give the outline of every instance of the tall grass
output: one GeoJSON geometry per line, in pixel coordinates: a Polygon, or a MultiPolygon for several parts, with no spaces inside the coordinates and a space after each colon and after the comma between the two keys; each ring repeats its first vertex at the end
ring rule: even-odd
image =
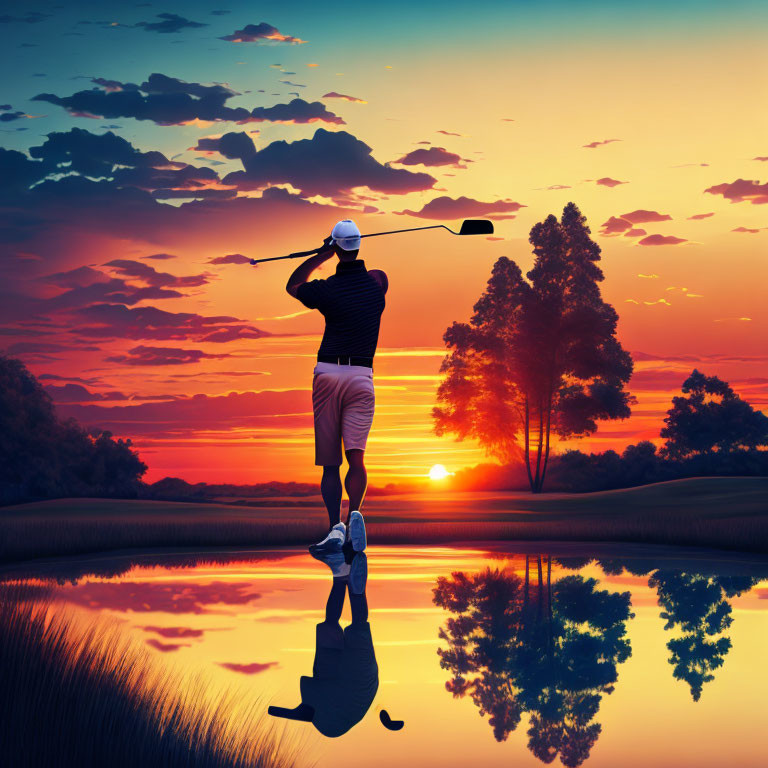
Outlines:
{"type": "Polygon", "coordinates": [[[88,630],[76,630],[69,619],[48,611],[48,603],[19,584],[0,586],[0,764],[17,768],[128,768],[147,766],[170,768],[285,768],[295,765],[295,754],[286,752],[255,714],[256,702],[248,710],[244,722],[232,723],[235,702],[228,696],[206,705],[200,684],[184,687],[173,673],[156,668],[148,654],[121,637],[118,629],[97,624],[88,630]]]}

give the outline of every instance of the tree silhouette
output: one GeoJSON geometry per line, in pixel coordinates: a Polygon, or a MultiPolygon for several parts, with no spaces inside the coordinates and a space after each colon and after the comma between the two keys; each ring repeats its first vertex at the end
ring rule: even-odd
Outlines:
{"type": "Polygon", "coordinates": [[[470,695],[483,717],[487,715],[497,741],[504,741],[518,726],[523,712],[529,712],[528,747],[537,758],[550,764],[558,755],[564,766],[577,766],[586,760],[602,729],[595,721],[603,694],[612,692],[617,676],[617,665],[624,662],[632,652],[626,634],[626,621],[631,617],[629,593],[618,594],[596,589],[598,581],[571,574],[551,584],[551,561],[548,557],[545,583],[541,558],[537,558],[538,579],[535,585],[530,582],[527,557],[525,582],[513,573],[489,569],[477,574],[453,573],[450,578],[440,577],[434,590],[434,603],[453,613],[439,634],[449,647],[438,650],[441,666],[454,675],[445,687],[456,697],[470,695]]]}
{"type": "Polygon", "coordinates": [[[586,220],[574,203],[567,203],[560,221],[552,214],[532,228],[529,239],[535,255],[535,264],[525,280],[518,265],[503,256],[496,262],[485,291],[476,304],[469,323],[453,323],[443,337],[450,351],[440,369],[446,375],[437,392],[438,405],[433,409],[435,432],[478,439],[489,455],[505,463],[522,457],[532,492],[541,492],[545,481],[552,432],[563,438],[594,433],[599,420],[628,418],[632,397],[623,389],[633,370],[632,359],[616,339],[617,312],[602,299],[598,283],[605,278],[597,265],[601,249],[590,237],[586,220]]]}
{"type": "Polygon", "coordinates": [[[682,385],[683,396],[674,397],[672,406],[664,420],[666,426],[661,431],[661,437],[666,438],[666,445],[661,449],[664,456],[673,459],[684,459],[692,456],[752,449],[768,445],[768,418],[761,412],[754,409],[737,395],[729,385],[715,376],[709,377],[695,369],[682,385]]]}
{"type": "Polygon", "coordinates": [[[132,449],[130,440],[114,440],[110,432],[89,433],[74,420],[59,421],[50,397],[20,360],[0,356],[0,503],[11,503],[33,498],[94,495],[107,496],[134,495],[147,468],[132,449]]]}
{"type": "Polygon", "coordinates": [[[757,580],[748,576],[712,576],[661,569],[650,575],[649,585],[657,590],[660,606],[664,609],[660,615],[666,622],[664,630],[677,629],[680,634],[667,642],[670,653],[669,663],[674,667],[673,676],[688,683],[694,702],[700,699],[704,684],[714,680],[714,671],[723,665],[725,658],[731,647],[731,639],[723,634],[733,623],[732,610],[727,598],[732,598],[751,588],[757,580]]]}

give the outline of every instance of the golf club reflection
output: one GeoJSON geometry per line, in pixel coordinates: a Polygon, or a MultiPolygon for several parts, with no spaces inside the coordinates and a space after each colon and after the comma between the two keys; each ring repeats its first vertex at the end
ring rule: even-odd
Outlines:
{"type": "MultiPolygon", "coordinates": [[[[367,588],[367,557],[362,551],[354,555],[348,575],[333,577],[326,605],[325,620],[316,625],[316,646],[312,676],[301,676],[299,683],[301,703],[292,709],[274,706],[269,707],[268,714],[278,717],[312,723],[319,732],[328,737],[337,737],[346,733],[363,718],[368,711],[378,690],[379,674],[368,615],[367,588]],[[340,621],[345,598],[348,592],[353,622],[342,629],[340,621]]],[[[394,730],[402,727],[402,723],[389,720],[392,725],[384,725],[394,730]]]]}

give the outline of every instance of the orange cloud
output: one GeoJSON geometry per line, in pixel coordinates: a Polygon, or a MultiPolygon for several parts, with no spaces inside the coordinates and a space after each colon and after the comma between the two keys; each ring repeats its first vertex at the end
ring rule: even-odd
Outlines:
{"type": "Polygon", "coordinates": [[[594,182],[598,185],[609,187],[611,188],[622,184],[626,184],[630,182],[616,180],[609,177],[604,177],[599,179],[594,182]]]}
{"type": "Polygon", "coordinates": [[[332,98],[344,100],[355,103],[367,104],[368,102],[360,98],[340,93],[333,91],[325,94],[321,98],[332,98]]]}
{"type": "Polygon", "coordinates": [[[732,232],[756,234],[761,230],[766,228],[749,228],[742,226],[737,227],[731,230],[732,232]]]}
{"type": "Polygon", "coordinates": [[[719,194],[732,203],[749,201],[753,204],[768,204],[768,183],[762,184],[758,181],[754,180],[746,180],[741,178],[729,183],[724,183],[710,187],[704,190],[705,193],[715,194],[719,194]]]}
{"type": "Polygon", "coordinates": [[[638,245],[647,246],[676,245],[686,242],[688,240],[672,236],[667,236],[658,234],[654,234],[646,237],[639,241],[638,245]]]}
{"type": "Polygon", "coordinates": [[[594,148],[614,142],[622,141],[619,139],[607,139],[609,140],[594,141],[586,145],[581,145],[585,148],[594,148]]]}
{"type": "Polygon", "coordinates": [[[462,196],[456,199],[445,196],[441,196],[430,201],[419,211],[408,210],[396,211],[397,215],[408,215],[420,218],[440,220],[459,219],[480,216],[496,220],[516,218],[512,215],[503,215],[509,213],[516,212],[521,208],[527,206],[508,199],[490,202],[485,202],[462,196]]]}

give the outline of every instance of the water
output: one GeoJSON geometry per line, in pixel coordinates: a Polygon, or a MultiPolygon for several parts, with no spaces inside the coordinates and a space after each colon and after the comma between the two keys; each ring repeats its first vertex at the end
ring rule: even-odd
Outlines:
{"type": "MultiPolygon", "coordinates": [[[[371,634],[378,670],[378,689],[367,713],[348,680],[345,697],[363,708],[362,719],[339,738],[326,738],[308,723],[274,719],[290,743],[299,745],[308,762],[320,766],[537,766],[543,763],[598,766],[763,766],[764,692],[768,687],[765,641],[768,630],[768,562],[736,555],[644,547],[535,544],[511,552],[495,546],[458,548],[370,547],[367,593],[371,634]],[[406,724],[401,731],[390,731],[379,722],[382,709],[406,724]]],[[[5,570],[0,577],[52,586],[53,610],[69,614],[84,628],[96,620],[113,622],[184,680],[201,679],[210,695],[234,687],[244,703],[257,699],[265,714],[268,704],[294,708],[300,701],[299,679],[312,674],[317,622],[322,622],[331,584],[330,569],[298,550],[281,550],[92,558],[5,570]]],[[[346,599],[341,625],[350,622],[350,604],[346,599]]],[[[358,676],[371,666],[358,655],[358,676]]]]}

